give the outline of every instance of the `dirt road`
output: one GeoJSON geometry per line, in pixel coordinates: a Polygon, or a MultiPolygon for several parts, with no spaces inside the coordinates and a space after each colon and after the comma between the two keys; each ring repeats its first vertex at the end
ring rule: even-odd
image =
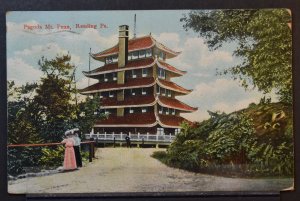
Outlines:
{"type": "Polygon", "coordinates": [[[245,179],[220,177],[189,172],[168,167],[150,156],[154,152],[161,149],[144,149],[134,148],[130,149],[124,148],[102,148],[97,150],[96,155],[97,159],[87,165],[79,170],[65,173],[61,173],[45,176],[27,178],[9,182],[8,188],[10,193],[69,193],[74,192],[81,193],[121,192],[164,192],[187,191],[257,191],[266,190],[264,191],[274,190],[278,191],[291,186],[294,180],[290,179],[245,179]]]}

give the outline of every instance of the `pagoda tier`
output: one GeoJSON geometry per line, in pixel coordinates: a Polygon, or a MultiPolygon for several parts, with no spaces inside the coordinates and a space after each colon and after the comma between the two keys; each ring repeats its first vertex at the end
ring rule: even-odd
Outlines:
{"type": "MultiPolygon", "coordinates": [[[[180,52],[176,52],[168,48],[162,44],[158,42],[150,35],[148,36],[141,37],[137,38],[134,38],[128,41],[128,52],[131,52],[140,50],[145,49],[149,49],[155,47],[166,53],[167,58],[172,58],[180,54],[180,52]]],[[[92,57],[97,60],[104,61],[105,59],[105,57],[113,55],[118,54],[119,50],[119,47],[120,46],[116,45],[113,47],[108,49],[101,52],[95,54],[91,54],[92,57]]]]}
{"type": "Polygon", "coordinates": [[[117,98],[106,98],[102,100],[101,101],[101,108],[106,109],[112,108],[127,107],[146,107],[155,105],[156,101],[154,95],[149,95],[145,96],[136,96],[126,97],[126,99],[122,101],[118,101],[117,98]]]}
{"type": "Polygon", "coordinates": [[[184,118],[180,116],[160,115],[156,115],[156,114],[152,112],[147,112],[149,113],[141,113],[127,114],[123,116],[110,115],[109,118],[101,120],[96,121],[95,126],[96,127],[153,127],[158,126],[170,128],[180,128],[180,125],[185,121],[189,123],[191,122],[189,121],[184,118]]]}
{"type": "Polygon", "coordinates": [[[100,92],[116,90],[128,89],[141,88],[150,87],[155,85],[156,84],[161,87],[170,90],[177,92],[178,95],[183,94],[187,94],[191,92],[193,90],[188,90],[170,81],[163,80],[159,79],[154,80],[154,78],[152,77],[147,77],[143,78],[139,78],[129,79],[126,83],[122,84],[117,84],[117,82],[103,82],[94,84],[86,88],[80,90],[80,93],[85,94],[90,94],[100,92]]]}
{"type": "Polygon", "coordinates": [[[105,82],[97,83],[86,88],[80,90],[80,93],[85,94],[90,94],[100,92],[116,90],[129,89],[145,87],[149,87],[154,85],[155,83],[155,81],[153,77],[145,77],[147,78],[143,78],[129,79],[126,83],[122,84],[118,84],[117,82],[105,82]]]}
{"type": "Polygon", "coordinates": [[[181,111],[190,112],[196,111],[199,108],[195,108],[188,105],[176,99],[172,98],[165,97],[163,96],[159,96],[157,100],[158,104],[163,107],[171,108],[176,109],[181,111]]]}
{"type": "Polygon", "coordinates": [[[163,107],[179,110],[182,112],[192,112],[197,110],[197,108],[192,107],[176,99],[167,97],[159,96],[155,98],[154,95],[150,95],[146,96],[136,96],[126,97],[126,99],[122,101],[118,101],[117,98],[106,98],[102,100],[101,101],[101,108],[104,109],[118,108],[133,107],[146,107],[153,106],[156,104],[158,104],[163,107]]]}
{"type": "Polygon", "coordinates": [[[191,90],[189,90],[182,87],[178,85],[173,82],[160,79],[157,79],[156,82],[160,87],[174,91],[180,93],[177,95],[182,94],[188,94],[193,91],[191,90]]]}
{"type": "Polygon", "coordinates": [[[160,61],[151,57],[152,58],[147,58],[143,59],[135,60],[128,61],[128,62],[125,67],[119,68],[118,67],[118,63],[107,64],[94,70],[90,71],[83,71],[83,74],[88,77],[95,78],[96,78],[100,75],[109,73],[113,73],[121,71],[126,71],[138,69],[148,68],[153,66],[156,64],[157,66],[170,72],[173,74],[173,77],[180,76],[184,75],[187,72],[178,69],[171,65],[166,63],[167,62],[160,61]]]}

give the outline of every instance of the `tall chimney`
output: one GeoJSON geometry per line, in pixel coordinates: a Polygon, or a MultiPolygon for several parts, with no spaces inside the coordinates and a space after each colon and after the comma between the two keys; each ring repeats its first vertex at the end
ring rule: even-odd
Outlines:
{"type": "Polygon", "coordinates": [[[129,27],[128,25],[122,25],[120,26],[119,27],[119,48],[118,63],[118,67],[120,68],[125,67],[128,61],[128,47],[129,27]]]}

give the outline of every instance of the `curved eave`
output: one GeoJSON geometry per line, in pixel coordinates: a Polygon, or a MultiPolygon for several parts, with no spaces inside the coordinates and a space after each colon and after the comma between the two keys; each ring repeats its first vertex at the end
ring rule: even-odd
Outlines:
{"type": "Polygon", "coordinates": [[[165,115],[156,115],[157,120],[160,126],[161,125],[162,127],[171,128],[181,128],[180,124],[185,121],[190,122],[184,118],[180,116],[176,116],[175,119],[177,118],[177,122],[176,124],[178,125],[169,124],[166,122],[164,122],[163,118],[169,118],[173,120],[174,120],[174,117],[165,115]]]}
{"type": "Polygon", "coordinates": [[[164,66],[164,64],[163,62],[157,60],[156,64],[161,68],[162,68],[168,71],[173,73],[174,74],[178,76],[182,76],[182,75],[186,74],[186,71],[182,71],[170,65],[170,66],[175,69],[169,69],[171,68],[166,67],[165,65],[167,65],[168,65],[170,64],[166,64],[165,62],[165,64],[164,66]]]}
{"type": "Polygon", "coordinates": [[[174,91],[180,94],[184,94],[184,95],[188,94],[192,92],[192,90],[189,90],[185,89],[182,87],[174,83],[173,84],[180,89],[177,89],[173,87],[168,86],[162,83],[161,83],[159,79],[157,79],[156,82],[160,87],[170,90],[174,91]]]}
{"type": "MultiPolygon", "coordinates": [[[[169,60],[169,58],[173,58],[179,55],[182,52],[177,52],[172,50],[164,45],[158,42],[150,35],[151,36],[145,36],[133,39],[130,39],[129,42],[133,41],[134,40],[142,40],[142,39],[150,37],[152,43],[146,46],[144,46],[136,48],[130,48],[130,43],[128,46],[128,52],[132,52],[140,50],[149,49],[155,46],[156,47],[162,51],[166,53],[166,56],[169,60]]],[[[90,54],[94,60],[104,61],[105,57],[110,56],[116,54],[118,54],[118,45],[116,45],[114,46],[101,52],[94,54],[90,54]],[[113,49],[115,50],[112,50],[113,49]]]]}
{"type": "Polygon", "coordinates": [[[162,51],[166,53],[166,58],[169,59],[173,58],[179,55],[180,53],[181,55],[181,52],[177,52],[173,51],[168,48],[167,48],[163,45],[162,45],[157,42],[156,43],[155,47],[162,51]]]}
{"type": "MultiPolygon", "coordinates": [[[[144,88],[154,86],[155,82],[155,80],[154,79],[151,83],[143,84],[138,83],[138,82],[135,84],[127,86],[121,86],[123,85],[118,86],[116,83],[114,86],[105,88],[103,90],[103,88],[101,89],[99,83],[97,83],[93,85],[89,86],[90,88],[95,87],[98,89],[92,89],[88,90],[87,88],[80,90],[79,91],[80,93],[85,95],[100,92],[111,91],[115,90],[132,89],[146,87],[144,88]],[[97,86],[98,84],[99,86],[97,86]]],[[[142,79],[141,80],[142,82],[142,79]]]]}
{"type": "Polygon", "coordinates": [[[126,104],[117,102],[113,104],[109,105],[104,105],[107,103],[103,102],[103,106],[102,106],[99,108],[106,109],[122,108],[126,108],[131,107],[131,108],[138,107],[145,107],[154,106],[156,103],[156,98],[155,100],[154,96],[145,96],[146,100],[142,100],[143,97],[136,96],[132,101],[132,102],[136,102],[131,104],[126,104]],[[147,99],[148,97],[150,101],[147,101],[147,99]],[[141,100],[140,102],[138,101],[141,100]]]}
{"type": "Polygon", "coordinates": [[[104,74],[117,72],[122,71],[126,70],[124,71],[139,69],[148,68],[153,66],[156,62],[157,61],[153,59],[153,62],[149,64],[140,66],[126,67],[114,69],[110,70],[102,71],[91,73],[91,70],[90,72],[84,71],[81,72],[87,77],[91,77],[92,78],[99,75],[104,74]]]}
{"type": "Polygon", "coordinates": [[[163,103],[160,99],[159,97],[158,100],[159,101],[157,101],[160,106],[164,107],[171,108],[182,111],[187,112],[193,112],[199,109],[197,108],[196,108],[189,106],[188,105],[183,103],[181,101],[175,100],[178,101],[180,105],[181,104],[186,107],[188,107],[188,109],[186,109],[182,107],[178,107],[171,105],[173,104],[169,104],[163,103]]]}

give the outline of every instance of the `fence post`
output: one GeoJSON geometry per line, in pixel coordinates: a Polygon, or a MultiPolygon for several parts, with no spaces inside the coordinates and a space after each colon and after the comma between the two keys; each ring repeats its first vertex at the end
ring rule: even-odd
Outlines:
{"type": "Polygon", "coordinates": [[[147,132],[147,137],[146,135],[147,139],[146,137],[147,141],[149,141],[149,132],[147,132]]]}
{"type": "Polygon", "coordinates": [[[92,155],[94,159],[95,157],[95,142],[92,142],[92,155]]]}
{"type": "Polygon", "coordinates": [[[89,162],[92,162],[93,155],[92,154],[92,143],[89,143],[89,162]]]}
{"type": "Polygon", "coordinates": [[[120,135],[121,133],[121,140],[123,140],[123,133],[121,131],[120,135]]]}
{"type": "Polygon", "coordinates": [[[169,133],[169,140],[171,143],[171,133],[169,133]]]}

